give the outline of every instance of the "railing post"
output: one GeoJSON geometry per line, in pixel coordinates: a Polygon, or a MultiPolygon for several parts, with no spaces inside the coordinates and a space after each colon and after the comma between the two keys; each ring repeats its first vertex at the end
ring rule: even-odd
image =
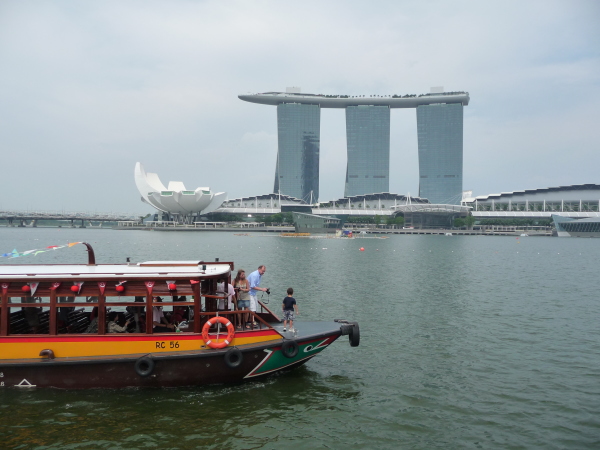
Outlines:
{"type": "Polygon", "coordinates": [[[10,316],[8,302],[8,292],[1,294],[0,324],[0,336],[8,336],[9,320],[10,316]]]}
{"type": "Polygon", "coordinates": [[[193,285],[194,301],[194,333],[200,334],[201,332],[200,320],[201,308],[201,293],[200,289],[201,283],[197,283],[193,285]]]}
{"type": "Polygon", "coordinates": [[[106,295],[99,295],[98,298],[98,334],[103,335],[106,333],[106,295]]]}
{"type": "Polygon", "coordinates": [[[49,335],[53,336],[57,335],[57,306],[56,290],[52,289],[50,292],[50,300],[49,323],[49,335]]]}

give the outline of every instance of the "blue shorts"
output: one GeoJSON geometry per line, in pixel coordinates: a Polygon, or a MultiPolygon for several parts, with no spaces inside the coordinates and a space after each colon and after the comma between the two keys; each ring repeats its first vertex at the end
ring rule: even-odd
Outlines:
{"type": "Polygon", "coordinates": [[[283,310],[284,320],[287,321],[292,321],[295,319],[295,315],[293,310],[283,310]]]}
{"type": "Polygon", "coordinates": [[[248,308],[250,307],[250,300],[238,300],[237,304],[239,309],[248,308]]]}

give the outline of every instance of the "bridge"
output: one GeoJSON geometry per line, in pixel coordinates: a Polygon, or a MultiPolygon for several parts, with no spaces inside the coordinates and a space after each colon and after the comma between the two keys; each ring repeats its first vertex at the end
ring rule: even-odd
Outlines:
{"type": "Polygon", "coordinates": [[[10,211],[0,210],[0,220],[6,221],[8,227],[27,227],[25,226],[36,227],[39,220],[49,220],[70,222],[70,227],[76,227],[80,221],[80,228],[85,228],[87,223],[92,227],[94,222],[98,223],[100,227],[104,222],[114,222],[130,220],[137,220],[142,216],[140,215],[109,212],[108,213],[98,212],[77,212],[55,211],[10,211]]]}

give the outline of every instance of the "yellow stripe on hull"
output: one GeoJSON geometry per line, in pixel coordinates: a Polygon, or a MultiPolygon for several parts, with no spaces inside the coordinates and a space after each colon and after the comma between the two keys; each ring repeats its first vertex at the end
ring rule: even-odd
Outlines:
{"type": "MultiPolygon", "coordinates": [[[[23,339],[15,338],[0,339],[0,361],[8,359],[39,359],[40,350],[51,349],[56,358],[77,357],[119,356],[124,355],[182,351],[181,352],[209,349],[200,335],[189,335],[173,334],[169,336],[161,335],[137,337],[133,336],[95,336],[88,338],[84,337],[28,338],[23,339]]],[[[280,335],[274,332],[265,334],[235,337],[229,346],[238,346],[268,342],[281,339],[280,335]]],[[[214,342],[220,342],[225,339],[210,339],[214,342]]]]}

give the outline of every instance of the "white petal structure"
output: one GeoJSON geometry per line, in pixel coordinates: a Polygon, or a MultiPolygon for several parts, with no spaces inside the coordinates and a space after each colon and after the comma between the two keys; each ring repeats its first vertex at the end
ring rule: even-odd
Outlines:
{"type": "Polygon", "coordinates": [[[187,190],[182,182],[176,181],[170,181],[167,189],[162,183],[156,173],[146,173],[141,163],[137,161],[134,172],[136,185],[142,197],[142,201],[146,202],[161,211],[176,215],[189,216],[209,213],[219,208],[226,198],[226,192],[216,193],[212,193],[209,187],[200,187],[193,190],[187,190]]]}

